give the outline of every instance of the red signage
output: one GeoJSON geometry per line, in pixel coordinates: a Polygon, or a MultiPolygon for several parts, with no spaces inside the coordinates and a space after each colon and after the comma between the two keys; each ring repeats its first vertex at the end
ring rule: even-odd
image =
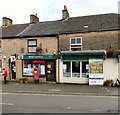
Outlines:
{"type": "Polygon", "coordinates": [[[11,62],[15,62],[16,59],[15,56],[11,56],[10,59],[11,57],[11,62]]]}
{"type": "Polygon", "coordinates": [[[23,55],[19,55],[18,58],[19,59],[23,59],[23,55]]]}
{"type": "Polygon", "coordinates": [[[45,64],[45,61],[43,60],[33,60],[32,63],[39,64],[45,64]]]}

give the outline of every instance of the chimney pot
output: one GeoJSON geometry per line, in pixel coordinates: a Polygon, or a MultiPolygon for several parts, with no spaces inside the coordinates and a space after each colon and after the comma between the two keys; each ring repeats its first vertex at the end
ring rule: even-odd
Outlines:
{"type": "Polygon", "coordinates": [[[64,10],[67,10],[67,8],[65,4],[64,6],[64,10]]]}
{"type": "Polygon", "coordinates": [[[69,15],[66,5],[64,5],[64,10],[62,10],[62,18],[63,20],[69,18],[69,15]]]}

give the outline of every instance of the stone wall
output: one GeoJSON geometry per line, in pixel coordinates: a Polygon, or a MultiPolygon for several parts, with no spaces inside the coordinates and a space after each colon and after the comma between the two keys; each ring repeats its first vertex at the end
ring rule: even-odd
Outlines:
{"type": "Polygon", "coordinates": [[[86,33],[72,34],[68,34],[60,35],[60,49],[65,50],[63,51],[68,50],[70,49],[70,38],[75,37],[82,37],[82,49],[85,50],[109,50],[111,45],[112,50],[113,49],[118,49],[118,31],[105,31],[103,32],[92,32],[86,33]]]}
{"type": "MultiPolygon", "coordinates": [[[[48,54],[53,54],[54,51],[57,51],[58,47],[57,49],[58,45],[57,47],[57,39],[54,37],[45,37],[41,38],[14,38],[10,39],[12,38],[4,39],[2,41],[2,56],[3,56],[7,57],[5,58],[6,59],[2,58],[2,67],[6,68],[8,71],[9,73],[9,59],[11,55],[16,55],[14,54],[20,55],[18,54],[26,55],[27,52],[28,54],[28,39],[37,39],[37,45],[38,47],[41,42],[42,44],[42,51],[43,49],[42,53],[41,53],[37,55],[48,54]],[[21,52],[21,48],[23,49],[21,52]]],[[[20,60],[16,60],[16,68],[17,78],[22,77],[22,61],[20,60]]]]}

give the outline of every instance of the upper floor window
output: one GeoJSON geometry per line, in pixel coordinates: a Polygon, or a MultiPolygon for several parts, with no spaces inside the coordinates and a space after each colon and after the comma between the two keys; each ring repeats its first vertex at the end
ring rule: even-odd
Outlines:
{"type": "Polygon", "coordinates": [[[37,40],[28,40],[28,52],[31,53],[36,53],[37,44],[37,40]]]}
{"type": "Polygon", "coordinates": [[[80,37],[76,37],[74,38],[70,38],[70,50],[73,51],[81,51],[82,49],[82,38],[80,37]]]}

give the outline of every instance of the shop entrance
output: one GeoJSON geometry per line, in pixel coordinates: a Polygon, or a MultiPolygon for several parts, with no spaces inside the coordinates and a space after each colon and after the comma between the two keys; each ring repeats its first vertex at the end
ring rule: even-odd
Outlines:
{"type": "Polygon", "coordinates": [[[55,61],[46,61],[46,81],[56,81],[56,77],[55,74],[56,76],[55,67],[55,61]]]}
{"type": "Polygon", "coordinates": [[[10,73],[9,71],[10,75],[10,80],[15,80],[16,78],[16,66],[15,62],[10,62],[9,60],[9,69],[10,73]]]}

